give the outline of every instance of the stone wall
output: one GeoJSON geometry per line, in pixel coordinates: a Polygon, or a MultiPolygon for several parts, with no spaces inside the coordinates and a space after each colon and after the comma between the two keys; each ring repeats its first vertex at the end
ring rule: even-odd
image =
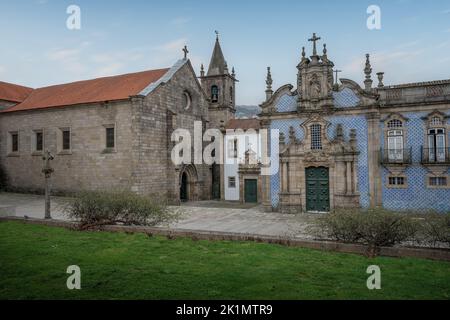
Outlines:
{"type": "Polygon", "coordinates": [[[52,177],[52,186],[55,191],[64,192],[71,192],[86,189],[100,189],[116,187],[128,187],[132,184],[131,175],[131,143],[132,139],[130,126],[131,112],[131,107],[128,101],[105,104],[84,105],[61,108],[53,108],[0,114],[0,160],[7,172],[9,178],[10,188],[18,190],[39,192],[43,190],[44,177],[41,172],[43,163],[42,154],[33,150],[33,138],[35,130],[43,130],[44,138],[44,150],[48,149],[56,158],[52,162],[55,171],[52,177]],[[111,152],[105,152],[105,125],[112,125],[116,126],[116,149],[111,152]],[[61,152],[61,128],[71,128],[71,152],[61,152]],[[10,153],[8,142],[10,132],[19,132],[19,151],[16,155],[10,153]]]}

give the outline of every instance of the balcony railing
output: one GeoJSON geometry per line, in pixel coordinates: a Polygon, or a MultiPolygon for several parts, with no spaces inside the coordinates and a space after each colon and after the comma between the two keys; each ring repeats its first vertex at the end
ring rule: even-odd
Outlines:
{"type": "Polygon", "coordinates": [[[407,148],[405,149],[381,149],[380,152],[380,159],[382,164],[400,164],[398,165],[407,164],[411,164],[412,162],[412,148],[407,148]]]}
{"type": "Polygon", "coordinates": [[[421,160],[422,164],[450,164],[450,148],[423,148],[422,146],[422,151],[421,153],[422,155],[421,160]]]}

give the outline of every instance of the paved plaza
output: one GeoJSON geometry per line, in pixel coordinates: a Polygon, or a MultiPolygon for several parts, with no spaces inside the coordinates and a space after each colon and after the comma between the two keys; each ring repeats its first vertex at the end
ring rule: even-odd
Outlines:
{"type": "MultiPolygon", "coordinates": [[[[245,205],[229,202],[207,201],[185,203],[181,207],[177,207],[182,213],[179,221],[170,225],[170,228],[186,230],[212,231],[275,236],[286,237],[294,237],[308,239],[312,238],[307,229],[313,219],[317,219],[317,215],[300,215],[282,214],[274,212],[263,212],[260,206],[245,205]]],[[[40,195],[36,195],[9,193],[0,193],[0,216],[9,216],[37,218],[44,218],[44,197],[40,195]]],[[[69,220],[63,211],[64,204],[67,198],[59,197],[52,197],[52,218],[59,220],[69,220]]]]}

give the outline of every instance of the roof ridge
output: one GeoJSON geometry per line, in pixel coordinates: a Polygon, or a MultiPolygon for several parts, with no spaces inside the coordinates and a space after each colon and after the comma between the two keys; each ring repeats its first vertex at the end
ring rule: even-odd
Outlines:
{"type": "Polygon", "coordinates": [[[151,69],[142,71],[132,72],[115,75],[109,76],[105,76],[87,79],[73,81],[49,85],[47,86],[38,87],[33,90],[35,90],[48,88],[73,84],[84,82],[93,81],[104,79],[116,78],[121,77],[132,75],[136,75],[142,73],[160,71],[166,70],[170,70],[169,66],[168,68],[151,69]]]}

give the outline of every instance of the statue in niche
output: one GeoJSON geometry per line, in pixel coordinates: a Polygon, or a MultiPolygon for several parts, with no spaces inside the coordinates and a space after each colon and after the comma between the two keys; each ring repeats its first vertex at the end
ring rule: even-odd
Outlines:
{"type": "Polygon", "coordinates": [[[318,99],[320,96],[321,89],[321,85],[319,80],[317,74],[313,74],[311,77],[310,83],[310,93],[311,91],[310,97],[313,99],[318,99]]]}

